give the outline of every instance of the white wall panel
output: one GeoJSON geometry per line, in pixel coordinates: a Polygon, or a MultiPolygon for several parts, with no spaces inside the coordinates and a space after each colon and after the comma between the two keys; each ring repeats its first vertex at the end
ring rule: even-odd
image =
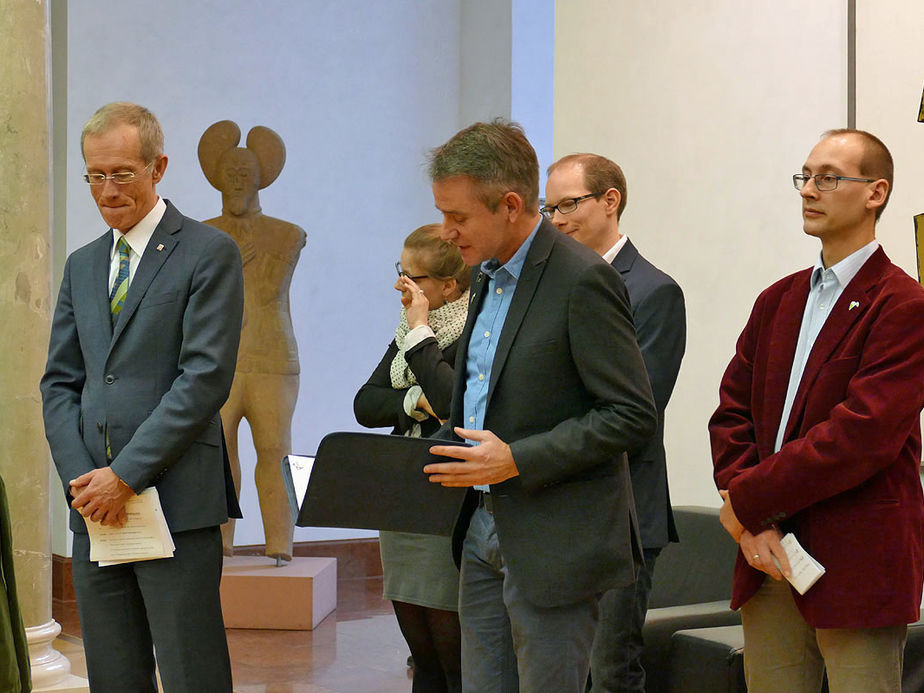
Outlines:
{"type": "Polygon", "coordinates": [[[673,503],[720,504],[713,485],[706,423],[717,403],[718,383],[757,294],[776,279],[813,263],[819,246],[802,233],[799,198],[790,181],[823,130],[846,125],[846,3],[840,0],[738,2],[734,0],[698,0],[690,2],[645,2],[641,0],[560,0],[556,6],[554,146],[555,157],[578,151],[598,152],[622,164],[628,179],[628,205],[621,226],[645,256],[677,280],[686,294],[688,326],[687,352],[666,419],[666,442],[673,503]]]}

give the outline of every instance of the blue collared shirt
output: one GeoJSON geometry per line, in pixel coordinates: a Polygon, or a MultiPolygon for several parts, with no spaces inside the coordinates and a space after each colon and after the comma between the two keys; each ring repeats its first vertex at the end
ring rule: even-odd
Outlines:
{"type": "MultiPolygon", "coordinates": [[[[481,263],[481,272],[489,278],[483,301],[469,340],[466,365],[466,383],[463,401],[463,428],[483,431],[488,391],[497,346],[526,257],[539,227],[537,225],[512,257],[502,266],[495,258],[481,263]]],[[[488,486],[475,486],[481,490],[488,490],[488,486]]]]}
{"type": "Polygon", "coordinates": [[[786,427],[805,367],[815,342],[832,309],[848,284],[856,275],[860,269],[879,247],[878,241],[874,240],[826,270],[820,255],[813,269],[810,280],[810,289],[804,311],[780,423],[775,441],[774,452],[779,451],[782,446],[786,427]]]}

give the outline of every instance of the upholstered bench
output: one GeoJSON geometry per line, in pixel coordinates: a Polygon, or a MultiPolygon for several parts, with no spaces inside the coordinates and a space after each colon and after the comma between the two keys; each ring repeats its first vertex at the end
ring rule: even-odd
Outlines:
{"type": "Polygon", "coordinates": [[[743,661],[744,640],[741,625],[681,630],[672,635],[670,655],[670,693],[745,693],[747,689],[745,683],[743,661]]]}
{"type": "MultiPolygon", "coordinates": [[[[743,664],[744,638],[741,626],[727,626],[681,630],[675,632],[671,639],[669,675],[669,692],[674,693],[747,693],[743,664]]],[[[902,682],[902,693],[924,693],[924,611],[922,619],[909,626],[904,656],[904,668],[902,682]]],[[[822,690],[826,693],[828,689],[826,682],[822,690]]]]}

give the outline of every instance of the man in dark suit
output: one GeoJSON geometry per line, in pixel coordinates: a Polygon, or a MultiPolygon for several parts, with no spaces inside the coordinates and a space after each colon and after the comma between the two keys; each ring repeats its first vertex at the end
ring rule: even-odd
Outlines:
{"type": "Polygon", "coordinates": [[[875,223],[887,203],[892,184],[892,157],[881,141],[867,132],[842,129],[825,133],[793,180],[801,194],[804,232],[821,240],[821,254],[815,266],[780,280],[759,295],[720,387],[720,403],[709,424],[716,484],[724,500],[720,519],[740,546],[734,576],[732,608],[741,608],[745,640],[745,668],[749,692],[819,693],[826,669],[831,693],[900,692],[903,649],[908,623],[919,620],[924,572],[924,500],[919,473],[921,454],[920,412],[924,403],[924,288],[889,261],[875,237],[875,223]],[[803,596],[781,579],[792,572],[781,539],[789,531],[827,571],[803,596]]]}
{"type": "Polygon", "coordinates": [[[600,594],[611,588],[633,582],[641,554],[625,452],[646,440],[656,431],[656,413],[632,323],[629,300],[619,273],[588,249],[556,231],[538,212],[538,162],[519,125],[497,121],[470,126],[431,153],[430,170],[436,207],[443,213],[443,238],[457,246],[465,261],[476,268],[467,324],[461,336],[455,371],[457,379],[449,423],[456,435],[475,444],[472,448],[434,446],[433,453],[463,460],[428,465],[425,470],[436,484],[473,487],[457,526],[457,557],[461,562],[460,609],[464,690],[469,692],[516,691],[579,693],[586,682],[600,594]]]}
{"type": "Polygon", "coordinates": [[[229,492],[218,411],[228,394],[233,377],[243,309],[243,285],[240,254],[234,241],[224,233],[185,217],[154,191],[166,168],[161,127],[149,110],[133,104],[115,103],[102,107],[84,126],[81,144],[91,193],[109,230],[100,238],[73,253],[67,260],[53,321],[46,371],[41,383],[46,437],[72,508],[70,526],[74,532],[73,571],[90,683],[94,692],[156,691],[154,651],[166,692],[231,691],[230,666],[219,598],[222,552],[219,526],[238,505],[229,492]],[[102,567],[90,560],[86,523],[123,526],[126,500],[152,486],[156,488],[176,547],[174,557],[102,567]]]}
{"type": "Polygon", "coordinates": [[[620,234],[619,222],[628,198],[625,175],[616,163],[596,154],[572,154],[549,166],[545,205],[540,211],[561,231],[595,251],[620,272],[628,291],[636,333],[657,408],[658,426],[655,435],[627,453],[645,561],[634,584],[608,591],[600,601],[600,617],[591,658],[592,692],[597,693],[645,693],[645,673],[640,660],[644,644],[642,636],[656,558],[667,543],[678,540],[670,503],[663,436],[665,411],[678,374],[685,347],[686,322],[683,292],[673,279],[642,257],[627,236],[620,234]]]}

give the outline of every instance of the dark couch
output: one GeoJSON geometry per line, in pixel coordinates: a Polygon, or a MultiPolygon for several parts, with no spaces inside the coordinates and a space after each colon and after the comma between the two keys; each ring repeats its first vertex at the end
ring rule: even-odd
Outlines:
{"type": "Polygon", "coordinates": [[[661,553],[656,563],[649,609],[644,629],[645,649],[642,661],[646,672],[646,688],[649,693],[667,693],[669,689],[671,636],[678,630],[740,624],[740,614],[729,609],[733,568],[738,547],[720,524],[718,509],[695,506],[680,506],[673,509],[680,539],[679,543],[667,545],[661,553]]]}
{"type": "MultiPolygon", "coordinates": [[[[669,692],[674,693],[747,693],[743,663],[744,645],[743,631],[739,625],[725,627],[702,628],[679,631],[673,635],[670,653],[670,663],[671,671],[669,692]]],[[[909,626],[904,655],[904,665],[902,681],[902,693],[924,693],[924,610],[922,619],[909,626]]],[[[822,693],[828,693],[826,681],[822,693]]]]}

